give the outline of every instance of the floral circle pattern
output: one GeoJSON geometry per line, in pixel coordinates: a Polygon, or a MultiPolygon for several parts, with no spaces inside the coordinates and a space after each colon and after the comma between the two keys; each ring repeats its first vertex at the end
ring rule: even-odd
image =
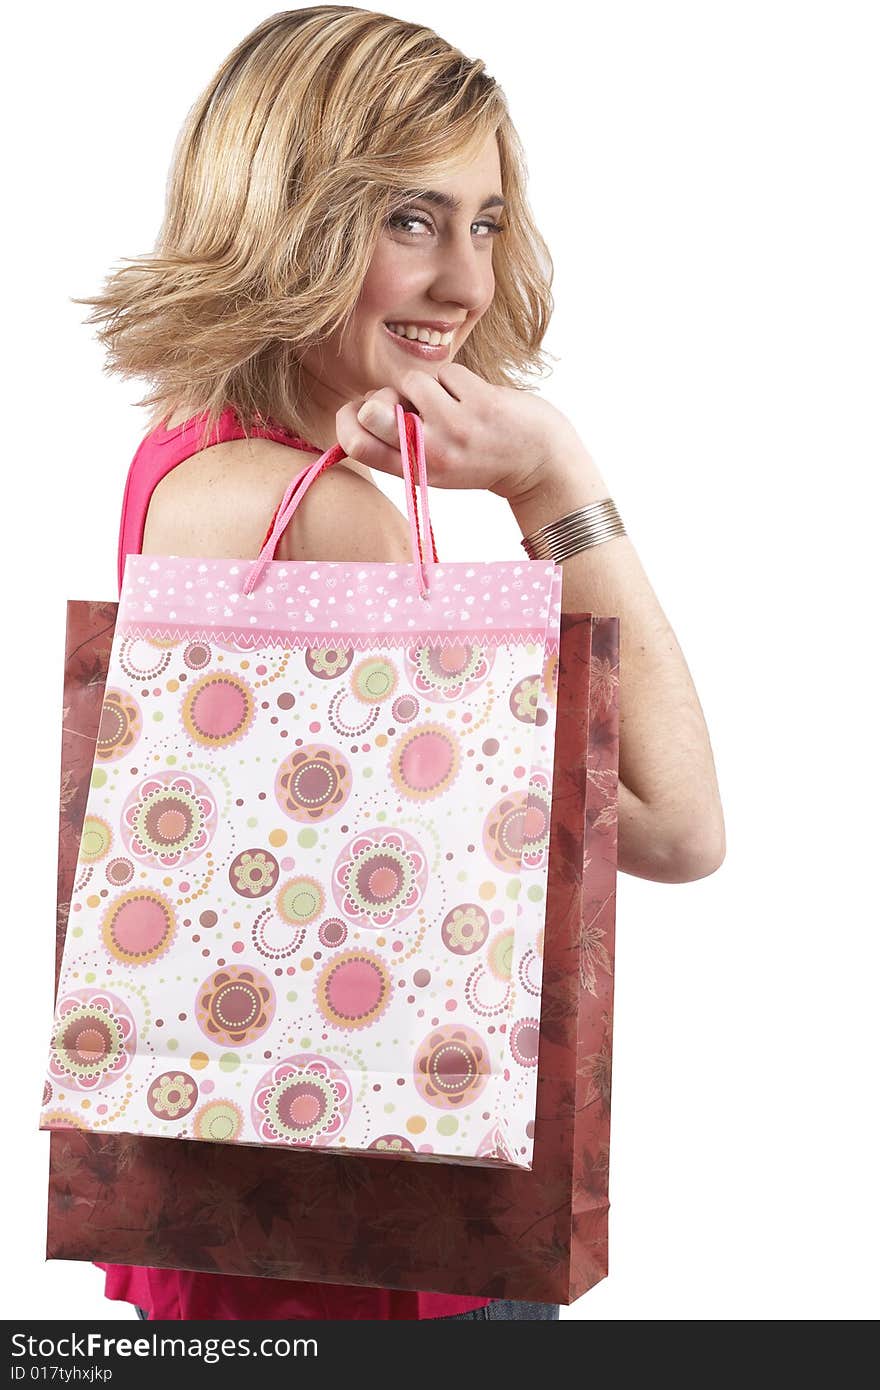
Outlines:
{"type": "Polygon", "coordinates": [[[491,862],[500,870],[514,874],[522,868],[539,868],[544,865],[549,851],[552,789],[551,778],[541,769],[533,773],[527,792],[509,793],[493,806],[484,824],[483,837],[484,848],[491,862]]]}
{"type": "Polygon", "coordinates": [[[486,956],[486,961],[489,969],[496,979],[505,984],[510,982],[512,975],[512,964],[515,946],[515,933],[512,927],[499,932],[492,940],[489,945],[486,956]]]}
{"type": "Polygon", "coordinates": [[[356,835],[343,849],[333,869],[332,884],[338,907],[344,916],[367,928],[380,928],[401,922],[415,909],[424,894],[428,875],[428,858],[416,839],[404,830],[380,826],[356,835]]]}
{"type": "Polygon", "coordinates": [[[364,1028],[376,1022],[385,1013],[391,1000],[393,987],[388,968],[381,956],[370,950],[354,948],[335,955],[324,967],[315,983],[316,1003],[321,1016],[328,1025],[349,1031],[364,1028]]]}
{"type": "Polygon", "coordinates": [[[181,706],[181,722],[189,737],[200,747],[209,749],[226,748],[238,742],[248,733],[254,720],[256,705],[250,685],[241,677],[228,672],[213,671],[204,675],[188,689],[181,706]]]}
{"type": "Polygon", "coordinates": [[[104,946],[114,959],[133,965],[146,965],[158,959],[168,951],[176,937],[177,922],[173,906],[166,896],[154,888],[131,889],[111,901],[102,918],[101,933],[104,946]]]}
{"type": "Polygon", "coordinates": [[[129,753],[136,743],[141,733],[142,719],[140,708],[134,697],[126,690],[115,688],[105,689],[95,751],[95,760],[104,763],[115,761],[129,753]]]}
{"type": "Polygon", "coordinates": [[[308,670],[311,674],[321,679],[328,680],[337,678],[350,668],[354,657],[354,648],[340,648],[319,647],[308,649],[305,654],[305,663],[308,670]]]}
{"type": "Polygon", "coordinates": [[[105,872],[108,883],[115,887],[123,887],[134,878],[134,866],[129,859],[121,856],[112,860],[106,865],[105,872]]]}
{"type": "Polygon", "coordinates": [[[255,1088],[251,1105],[253,1126],[261,1142],[320,1148],[335,1142],[350,1117],[353,1101],[353,1085],[344,1070],[329,1058],[311,1053],[301,1053],[285,1059],[267,1071],[255,1088]]]}
{"type": "Polygon", "coordinates": [[[300,822],[311,824],[325,820],[339,812],[348,800],[352,786],[352,773],[350,765],[339,749],[327,745],[314,744],[301,747],[282,761],[275,780],[275,793],[279,806],[287,815],[300,822]]]}
{"type": "Polygon", "coordinates": [[[448,701],[457,700],[473,692],[487,677],[494,663],[495,653],[493,647],[464,642],[454,642],[447,645],[414,645],[407,650],[407,663],[411,682],[417,692],[448,701]]]}
{"type": "Polygon", "coordinates": [[[67,1128],[85,1131],[87,1127],[85,1120],[81,1117],[61,1108],[57,1108],[42,1112],[40,1128],[50,1130],[67,1128]]]}
{"type": "Polygon", "coordinates": [[[198,1087],[196,1081],[190,1075],[180,1072],[170,1071],[161,1074],[150,1083],[147,1099],[148,1106],[152,1114],[162,1119],[175,1120],[183,1118],[194,1108],[198,1098],[198,1087]]]}
{"type": "Polygon", "coordinates": [[[214,971],[198,990],[196,1001],[196,1019],[203,1033],[213,1042],[239,1047],[254,1042],[268,1029],[275,1014],[275,991],[268,978],[254,967],[247,966],[239,967],[227,966],[214,971]]]}
{"type": "Polygon", "coordinates": [[[123,673],[131,680],[140,683],[156,680],[167,671],[172,659],[171,652],[166,648],[150,639],[126,635],[121,640],[119,649],[118,662],[123,673]]]}
{"type": "Polygon", "coordinates": [[[489,931],[489,918],[482,907],[473,903],[462,903],[452,908],[446,915],[441,925],[441,937],[446,948],[455,955],[471,955],[480,949],[487,939],[489,931]]]}
{"type": "Polygon", "coordinates": [[[444,1109],[461,1109],[475,1101],[485,1087],[487,1077],[492,1068],[486,1043],[475,1030],[463,1025],[448,1025],[431,1030],[416,1051],[413,1074],[416,1087],[421,1097],[431,1105],[444,1109]]]}
{"type": "Polygon", "coordinates": [[[544,770],[535,770],[530,781],[527,796],[526,812],[523,824],[522,865],[527,868],[540,867],[549,851],[551,819],[552,779],[544,770]]]}
{"type": "Polygon", "coordinates": [[[200,641],[192,641],[187,644],[183,653],[184,664],[191,670],[202,670],[211,663],[211,650],[207,643],[200,641]]]}
{"type": "Polygon", "coordinates": [[[86,864],[94,864],[106,857],[110,850],[113,840],[112,830],[108,822],[101,817],[91,814],[84,819],[79,849],[79,855],[80,861],[86,864]]]}
{"type": "Polygon", "coordinates": [[[345,923],[338,917],[331,917],[322,922],[318,930],[318,936],[322,946],[330,948],[337,948],[344,943],[348,935],[348,929],[345,923]]]}
{"type": "Polygon", "coordinates": [[[375,1139],[368,1146],[369,1150],[383,1151],[393,1155],[404,1153],[415,1153],[415,1146],[406,1137],[394,1134],[386,1134],[375,1139]]]}
{"type": "Polygon", "coordinates": [[[270,892],[277,882],[279,870],[277,859],[270,851],[258,848],[252,848],[240,852],[232,861],[229,871],[229,881],[234,891],[241,897],[252,900],[261,897],[270,892]]]}
{"type": "Polygon", "coordinates": [[[353,669],[350,679],[351,689],[356,699],[362,703],[371,705],[380,703],[393,694],[399,682],[399,675],[393,663],[385,657],[372,657],[362,661],[353,669]]]}
{"type": "Polygon", "coordinates": [[[217,1142],[234,1142],[238,1140],[244,1128],[244,1113],[233,1100],[217,1098],[205,1103],[193,1116],[193,1135],[195,1139],[217,1142]]]}
{"type": "Polygon", "coordinates": [[[520,871],[528,806],[528,797],[526,791],[507,794],[491,808],[484,824],[483,846],[491,864],[503,872],[516,873],[520,871]]]}
{"type": "Polygon", "coordinates": [[[389,765],[390,776],[395,787],[408,800],[422,802],[437,798],[446,792],[455,780],[461,759],[458,741],[451,731],[438,724],[431,723],[417,726],[407,731],[394,748],[389,765]]]}
{"type": "Polygon", "coordinates": [[[465,982],[464,990],[466,1004],[472,1014],[482,1019],[496,1018],[509,1014],[511,994],[511,980],[498,975],[494,970],[487,968],[486,961],[480,960],[465,982]]]}
{"type": "Polygon", "coordinates": [[[305,938],[305,927],[293,928],[280,919],[271,908],[265,908],[253,923],[251,929],[251,938],[255,948],[260,955],[272,960],[281,960],[289,957],[299,950],[305,938]]]}
{"type": "Polygon", "coordinates": [[[59,1003],[56,1021],[52,1036],[49,1070],[52,1077],[82,1091],[93,1091],[111,1084],[126,1070],[136,1049],[137,1037],[135,1022],[130,1010],[121,998],[107,990],[87,989],[72,992],[59,1003]]]}
{"type": "Polygon", "coordinates": [[[312,876],[299,875],[281,886],[276,899],[276,910],[285,923],[292,926],[306,925],[314,921],[324,911],[325,899],[324,890],[320,882],[312,876]]]}
{"type": "Polygon", "coordinates": [[[541,678],[537,675],[531,675],[521,679],[512,689],[509,699],[510,709],[516,719],[523,723],[534,724],[539,706],[541,686],[541,678]]]}
{"type": "Polygon", "coordinates": [[[537,1067],[538,1061],[539,1039],[539,1020],[533,1017],[517,1019],[510,1029],[509,1042],[510,1050],[514,1058],[519,1065],[530,1068],[537,1067]]]}
{"type": "Polygon", "coordinates": [[[141,864],[154,864],[168,868],[179,868],[198,858],[210,843],[217,828],[218,812],[216,800],[208,785],[191,773],[170,771],[152,774],[134,789],[124,803],[121,816],[122,835],[129,853],[141,864]]]}
{"type": "Polygon", "coordinates": [[[399,723],[409,723],[418,716],[420,708],[420,703],[413,694],[405,693],[396,698],[392,706],[392,717],[399,723]]]}

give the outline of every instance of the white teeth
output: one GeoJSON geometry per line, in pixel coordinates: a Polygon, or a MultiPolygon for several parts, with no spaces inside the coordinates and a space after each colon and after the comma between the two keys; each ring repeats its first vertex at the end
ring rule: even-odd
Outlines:
{"type": "Polygon", "coordinates": [[[452,331],[442,334],[438,331],[425,328],[420,328],[412,324],[394,324],[388,323],[388,327],[394,333],[399,336],[405,337],[410,340],[416,340],[434,346],[442,345],[447,346],[451,343],[454,336],[452,331]]]}

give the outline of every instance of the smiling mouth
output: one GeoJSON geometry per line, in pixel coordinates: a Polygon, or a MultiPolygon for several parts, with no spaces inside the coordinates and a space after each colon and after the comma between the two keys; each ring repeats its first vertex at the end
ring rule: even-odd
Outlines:
{"type": "Polygon", "coordinates": [[[385,323],[385,327],[395,336],[403,338],[407,341],[433,347],[449,347],[454,339],[454,329],[443,333],[425,328],[418,328],[414,325],[408,327],[405,323],[390,321],[385,323]]]}
{"type": "Polygon", "coordinates": [[[415,358],[430,362],[440,363],[448,361],[453,333],[442,335],[434,332],[431,336],[442,340],[436,343],[405,335],[395,331],[400,325],[383,324],[384,329],[400,350],[415,358]]]}

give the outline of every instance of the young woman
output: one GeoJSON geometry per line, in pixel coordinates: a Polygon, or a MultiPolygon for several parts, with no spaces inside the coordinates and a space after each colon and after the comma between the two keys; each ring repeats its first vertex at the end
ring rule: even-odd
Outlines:
{"type": "MultiPolygon", "coordinates": [[[[275,14],[230,54],[189,114],[174,157],[165,218],[155,251],[113,273],[92,305],[112,371],[152,380],[155,418],[129,469],[120,534],[120,576],[128,552],[254,557],[293,473],[338,441],[348,458],[320,476],[305,496],[275,558],[384,561],[410,560],[408,520],[374,483],[371,469],[401,475],[393,406],[400,401],[422,417],[431,485],[488,489],[510,506],[525,539],[549,526],[554,558],[564,559],[563,609],[621,615],[619,868],[667,884],[714,873],[724,858],[724,828],[709,739],[683,655],[609,498],[609,488],[570,421],[522,380],[544,365],[540,346],[551,314],[551,260],[526,203],[523,155],[500,88],[484,69],[424,27],[356,8],[330,5],[275,14]]],[[[109,1298],[127,1299],[152,1318],[555,1318],[559,1306],[167,1270],[104,1266],[109,1298]]]]}

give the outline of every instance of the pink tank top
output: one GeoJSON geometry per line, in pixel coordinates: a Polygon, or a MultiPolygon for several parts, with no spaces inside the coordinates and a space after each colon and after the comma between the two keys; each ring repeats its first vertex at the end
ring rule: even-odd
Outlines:
{"type": "MultiPolygon", "coordinates": [[[[350,1286],[101,1263],[95,1262],[105,1273],[105,1295],[108,1299],[127,1301],[146,1309],[153,1320],[418,1319],[436,1318],[483,1307],[492,1299],[350,1286]]],[[[126,555],[141,553],[147,511],[153,488],[176,465],[198,451],[205,415],[200,415],[169,431],[160,425],[143,439],[130,465],[123,498],[118,551],[118,583],[121,590],[126,555]]],[[[324,451],[280,428],[252,427],[251,434],[319,455],[324,451]]],[[[246,437],[231,406],[225,410],[208,442],[212,444],[246,437]]]]}

